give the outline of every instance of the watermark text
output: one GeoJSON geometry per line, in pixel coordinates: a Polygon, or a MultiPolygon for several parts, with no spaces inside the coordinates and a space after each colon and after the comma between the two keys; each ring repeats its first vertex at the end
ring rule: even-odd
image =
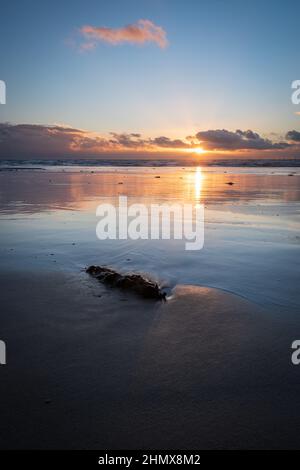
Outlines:
{"type": "Polygon", "coordinates": [[[0,340],[0,365],[5,365],[6,363],[6,345],[4,341],[2,340],[0,340]]]}
{"type": "Polygon", "coordinates": [[[4,81],[2,80],[0,80],[0,104],[6,104],[6,85],[4,81]]]}
{"type": "Polygon", "coordinates": [[[99,240],[103,240],[107,239],[114,240],[118,239],[121,240],[127,239],[136,240],[140,239],[144,240],[148,239],[155,240],[185,240],[185,250],[199,250],[203,248],[204,242],[204,208],[203,204],[181,204],[177,203],[169,204],[152,204],[148,205],[137,203],[128,205],[128,201],[127,196],[119,196],[118,206],[107,203],[100,204],[97,208],[96,214],[101,220],[97,223],[96,234],[99,240]]]}
{"type": "Polygon", "coordinates": [[[291,100],[294,105],[299,105],[300,103],[300,80],[294,80],[292,83],[291,88],[294,90],[291,96],[291,100]]]}

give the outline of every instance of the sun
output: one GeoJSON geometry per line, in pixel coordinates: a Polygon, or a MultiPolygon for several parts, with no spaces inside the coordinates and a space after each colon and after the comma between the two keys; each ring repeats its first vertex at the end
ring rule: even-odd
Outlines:
{"type": "Polygon", "coordinates": [[[200,155],[201,154],[207,153],[207,150],[206,150],[201,147],[188,147],[187,149],[183,149],[188,153],[200,155]]]}
{"type": "Polygon", "coordinates": [[[201,154],[205,152],[205,150],[201,147],[196,147],[198,148],[194,148],[193,151],[194,152],[198,154],[201,154]]]}

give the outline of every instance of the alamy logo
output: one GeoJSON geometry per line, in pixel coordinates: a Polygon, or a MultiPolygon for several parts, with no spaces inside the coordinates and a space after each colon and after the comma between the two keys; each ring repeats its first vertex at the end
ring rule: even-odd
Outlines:
{"type": "Polygon", "coordinates": [[[5,365],[6,363],[6,345],[4,341],[0,340],[0,365],[5,365]]]}
{"type": "Polygon", "coordinates": [[[296,351],[292,352],[291,360],[294,365],[299,365],[300,363],[300,340],[296,340],[292,342],[291,348],[296,351]]]}
{"type": "Polygon", "coordinates": [[[6,85],[4,81],[2,80],[0,80],[0,104],[6,104],[6,85]]]}
{"type": "Polygon", "coordinates": [[[185,250],[199,250],[203,248],[204,242],[204,208],[203,204],[182,204],[176,203],[170,204],[150,204],[149,206],[138,203],[128,205],[127,196],[119,196],[119,203],[118,207],[108,203],[100,204],[97,208],[96,215],[101,218],[96,227],[96,234],[99,240],[109,239],[113,240],[120,239],[124,240],[129,239],[136,240],[141,239],[162,240],[185,240],[185,250]]]}
{"type": "Polygon", "coordinates": [[[300,103],[300,80],[296,80],[292,82],[291,88],[295,90],[292,94],[291,99],[293,104],[295,105],[299,105],[300,103]]]}

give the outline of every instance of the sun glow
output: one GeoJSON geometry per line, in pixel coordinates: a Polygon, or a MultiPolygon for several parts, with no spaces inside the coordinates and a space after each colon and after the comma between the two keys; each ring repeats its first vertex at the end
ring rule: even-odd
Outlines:
{"type": "Polygon", "coordinates": [[[196,147],[198,148],[194,148],[192,151],[198,154],[202,154],[206,151],[201,147],[196,147]]]}
{"type": "Polygon", "coordinates": [[[200,155],[201,154],[207,153],[207,150],[206,150],[201,147],[190,147],[186,149],[185,150],[185,151],[192,154],[196,154],[200,155]]]}

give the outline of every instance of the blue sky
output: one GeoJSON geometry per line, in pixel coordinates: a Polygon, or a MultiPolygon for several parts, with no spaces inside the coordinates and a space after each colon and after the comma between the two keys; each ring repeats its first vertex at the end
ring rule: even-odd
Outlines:
{"type": "Polygon", "coordinates": [[[198,0],[104,1],[98,0],[74,1],[40,1],[7,2],[1,6],[0,52],[1,56],[0,79],[5,80],[7,87],[7,104],[0,107],[0,122],[46,124],[61,124],[106,134],[110,132],[138,132],[151,137],[162,135],[181,139],[209,129],[252,129],[264,136],[274,132],[283,137],[291,129],[299,128],[299,116],[294,113],[299,110],[291,103],[291,81],[300,78],[299,18],[300,5],[298,1],[209,1],[198,0]],[[169,44],[165,49],[154,43],[113,45],[98,41],[94,50],[79,52],[79,46],[83,39],[78,30],[85,25],[119,28],[135,23],[140,19],[148,19],[165,30],[169,44]]]}

